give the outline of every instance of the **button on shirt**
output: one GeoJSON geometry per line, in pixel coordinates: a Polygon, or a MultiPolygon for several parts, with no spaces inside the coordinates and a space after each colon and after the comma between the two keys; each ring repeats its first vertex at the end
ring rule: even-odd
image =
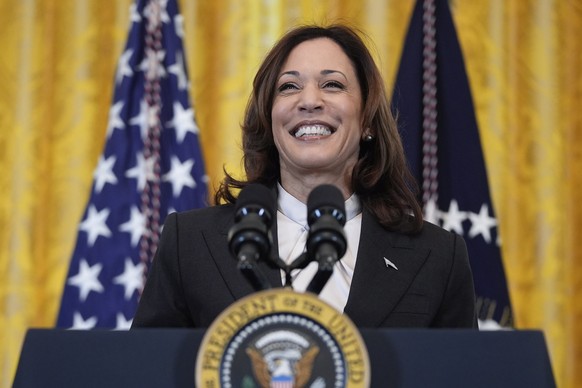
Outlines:
{"type": "MultiPolygon", "coordinates": [[[[320,298],[338,310],[342,312],[347,302],[355,265],[360,236],[362,215],[359,198],[354,194],[345,203],[347,220],[344,229],[347,240],[347,249],[345,255],[334,266],[333,273],[319,295],[320,298]]],[[[282,260],[289,264],[299,257],[306,249],[306,241],[309,229],[307,221],[307,206],[287,192],[278,184],[278,201],[277,224],[279,254],[282,260]]],[[[317,262],[311,262],[305,269],[297,269],[292,272],[292,284],[295,291],[304,292],[307,288],[318,268],[317,262]]],[[[281,271],[282,281],[285,282],[285,273],[281,271]]]]}

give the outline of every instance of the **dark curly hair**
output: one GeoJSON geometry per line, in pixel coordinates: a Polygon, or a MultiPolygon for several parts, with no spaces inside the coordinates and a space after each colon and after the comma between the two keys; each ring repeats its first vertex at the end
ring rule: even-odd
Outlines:
{"type": "Polygon", "coordinates": [[[305,41],[321,38],[331,39],[341,47],[354,66],[362,92],[363,103],[362,128],[369,128],[375,140],[368,142],[361,142],[359,158],[352,172],[351,188],[359,197],[363,206],[387,229],[410,233],[418,232],[422,226],[422,212],[416,196],[417,186],[407,166],[402,144],[395,120],[392,114],[381,74],[358,31],[346,25],[304,26],[293,29],[282,37],[267,55],[254,78],[253,90],[248,102],[242,127],[243,162],[247,180],[237,180],[225,170],[225,177],[215,194],[215,204],[236,202],[238,190],[253,182],[273,187],[280,179],[279,153],[275,146],[271,126],[271,114],[277,78],[282,67],[293,48],[305,41]]]}

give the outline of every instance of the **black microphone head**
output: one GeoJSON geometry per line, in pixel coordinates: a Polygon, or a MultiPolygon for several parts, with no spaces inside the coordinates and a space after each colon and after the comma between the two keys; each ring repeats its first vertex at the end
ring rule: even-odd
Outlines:
{"type": "Polygon", "coordinates": [[[237,199],[236,205],[235,218],[237,222],[245,215],[252,212],[256,213],[263,218],[268,225],[271,224],[275,210],[275,198],[273,192],[265,186],[260,184],[250,184],[242,189],[237,199]]]}
{"type": "Polygon", "coordinates": [[[335,185],[325,184],[317,187],[310,192],[307,202],[308,225],[311,225],[324,214],[328,214],[334,217],[342,226],[345,225],[346,220],[345,203],[342,193],[335,185]]]}

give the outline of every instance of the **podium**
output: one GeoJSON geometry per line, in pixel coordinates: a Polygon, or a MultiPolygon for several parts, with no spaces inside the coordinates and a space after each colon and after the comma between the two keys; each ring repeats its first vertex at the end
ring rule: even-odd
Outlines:
{"type": "MultiPolygon", "coordinates": [[[[529,387],[556,387],[543,334],[539,331],[495,331],[455,330],[361,329],[361,333],[371,358],[371,387],[529,387]]],[[[13,386],[18,387],[194,387],[196,355],[204,334],[204,330],[172,329],[143,329],[126,332],[98,330],[88,331],[72,331],[52,329],[30,329],[25,337],[13,386]]]]}

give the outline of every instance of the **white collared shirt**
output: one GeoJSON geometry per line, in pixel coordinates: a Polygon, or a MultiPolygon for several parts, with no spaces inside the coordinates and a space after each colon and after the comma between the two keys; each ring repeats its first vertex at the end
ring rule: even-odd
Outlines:
{"type": "MultiPolygon", "coordinates": [[[[354,194],[345,203],[347,220],[344,228],[347,240],[347,249],[344,257],[335,264],[333,273],[319,295],[320,298],[338,310],[342,312],[347,302],[355,265],[360,236],[362,215],[359,198],[354,194]]],[[[306,240],[308,235],[307,206],[287,192],[278,183],[278,201],[277,224],[279,254],[282,260],[289,264],[305,251],[306,240]]],[[[319,267],[316,262],[312,262],[305,269],[292,271],[293,289],[301,293],[305,291],[319,267]]],[[[285,281],[285,273],[281,271],[282,280],[285,281]]]]}

